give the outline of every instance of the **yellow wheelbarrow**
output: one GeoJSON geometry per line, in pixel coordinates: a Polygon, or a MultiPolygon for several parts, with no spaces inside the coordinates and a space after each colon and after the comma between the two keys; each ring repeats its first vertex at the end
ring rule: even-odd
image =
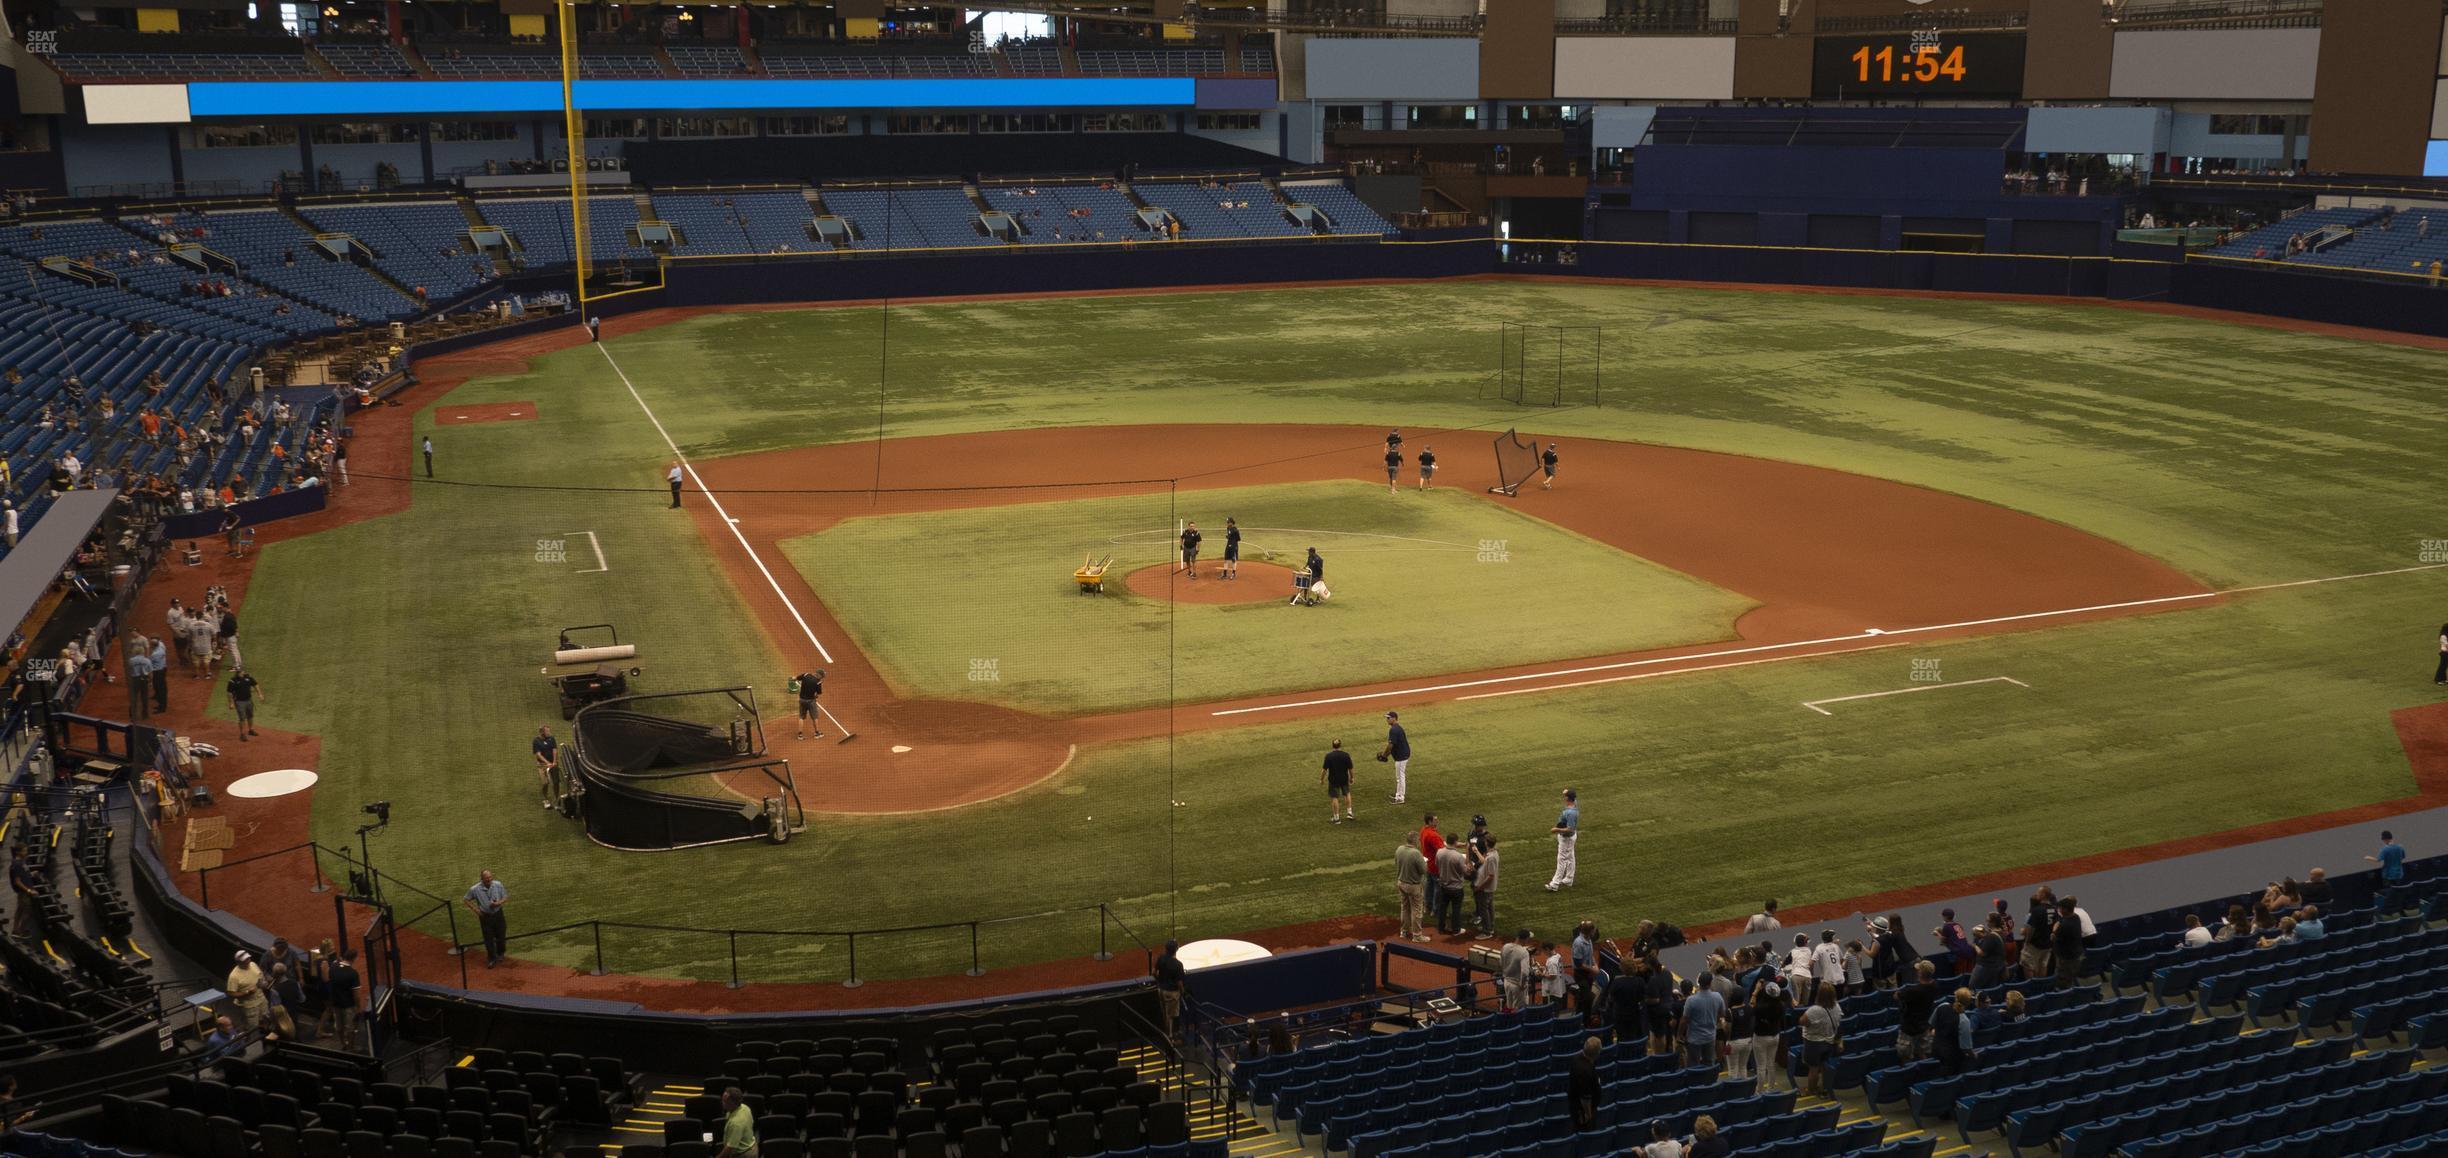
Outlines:
{"type": "Polygon", "coordinates": [[[1100,559],[1092,554],[1085,558],[1083,565],[1075,571],[1074,578],[1081,594],[1102,594],[1106,575],[1112,564],[1113,558],[1110,554],[1100,559]]]}

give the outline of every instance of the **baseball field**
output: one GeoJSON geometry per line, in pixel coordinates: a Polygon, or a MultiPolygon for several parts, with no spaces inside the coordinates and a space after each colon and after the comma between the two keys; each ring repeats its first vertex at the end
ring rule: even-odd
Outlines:
{"type": "MultiPolygon", "coordinates": [[[[2438,508],[2436,415],[2448,353],[2098,305],[1492,281],[762,310],[663,317],[457,385],[416,416],[438,462],[403,510],[268,547],[247,591],[248,661],[267,687],[263,724],[322,736],[314,835],[347,845],[361,799],[393,802],[383,870],[447,894],[489,866],[510,884],[524,928],[588,918],[711,928],[845,930],[986,919],[989,966],[1085,953],[1102,902],[1148,941],[1390,913],[1389,854],[1423,811],[1486,816],[1506,855],[1499,920],[1556,931],[1583,917],[1702,924],[1757,905],[1833,900],[2404,798],[2416,791],[2394,713],[2434,703],[2432,642],[2448,610],[2448,520],[2438,508]],[[776,713],[790,672],[827,668],[826,703],[858,736],[798,740],[769,722],[811,814],[791,843],[620,854],[536,805],[526,738],[559,718],[539,669],[560,626],[609,622],[639,647],[644,691],[750,684],[776,713]],[[1499,319],[1604,326],[1608,366],[1597,405],[1519,406],[1489,397],[1499,319]],[[1316,768],[1329,740],[1372,754],[1396,708],[1416,746],[1407,806],[1390,806],[1384,765],[1362,760],[1357,822],[1330,826],[1316,768]],[[1560,447],[1557,487],[1495,496],[1492,439],[1509,428],[1560,447]],[[1555,802],[1578,789],[1585,823],[1576,889],[1545,893],[1555,802]],[[1439,453],[1438,487],[1386,489],[1381,440],[1390,427],[1439,453]],[[1286,568],[1313,546],[1329,559],[1334,599],[1290,608],[1286,568]],[[1244,527],[1251,573],[1229,585],[1210,573],[1228,516],[1244,527]],[[1188,520],[1208,536],[1198,580],[1173,573],[1173,541],[1188,520]],[[1081,595],[1072,569],[1107,554],[1124,581],[1081,595]],[[662,471],[677,457],[691,472],[683,511],[670,511],[662,471]]],[[[724,977],[723,938],[635,931],[607,950],[621,972],[724,977]]],[[[967,930],[863,939],[861,974],[919,977],[966,967],[967,930]]],[[[839,979],[837,942],[754,936],[740,942],[745,981],[839,979]]],[[[578,965],[593,948],[579,932],[517,942],[520,957],[578,965]]]]}

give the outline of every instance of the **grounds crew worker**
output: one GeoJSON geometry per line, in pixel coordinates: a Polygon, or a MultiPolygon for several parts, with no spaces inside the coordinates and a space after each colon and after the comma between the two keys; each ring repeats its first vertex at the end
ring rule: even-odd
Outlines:
{"type": "Polygon", "coordinates": [[[819,721],[817,703],[825,671],[802,673],[792,679],[790,683],[797,696],[797,714],[794,727],[794,738],[805,739],[804,731],[812,732],[820,738],[822,734],[817,726],[819,721]]]}
{"type": "Polygon", "coordinates": [[[1186,522],[1180,537],[1181,561],[1186,577],[1190,579],[1196,579],[1195,565],[1203,536],[1197,529],[1194,522],[1186,522]]]}

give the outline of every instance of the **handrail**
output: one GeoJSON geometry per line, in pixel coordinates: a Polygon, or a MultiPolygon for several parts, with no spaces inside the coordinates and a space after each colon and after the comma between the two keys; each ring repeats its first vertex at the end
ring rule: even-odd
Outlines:
{"type": "MultiPolygon", "coordinates": [[[[732,988],[741,987],[738,941],[743,937],[844,941],[848,950],[847,976],[841,984],[850,989],[865,984],[858,971],[857,944],[859,938],[965,930],[970,933],[970,976],[984,974],[978,934],[983,928],[1095,912],[1100,921],[1098,960],[1110,959],[1104,932],[1106,923],[1118,926],[1152,963],[1154,950],[1104,903],[998,917],[884,927],[845,929],[722,928],[589,918],[505,935],[504,943],[548,937],[586,929],[592,936],[593,974],[601,976],[611,971],[601,936],[606,929],[723,938],[732,988]]],[[[461,989],[471,988],[466,950],[483,947],[483,941],[460,941],[454,922],[450,952],[460,959],[461,989]]],[[[431,916],[430,912],[400,923],[406,927],[431,916]]]]}

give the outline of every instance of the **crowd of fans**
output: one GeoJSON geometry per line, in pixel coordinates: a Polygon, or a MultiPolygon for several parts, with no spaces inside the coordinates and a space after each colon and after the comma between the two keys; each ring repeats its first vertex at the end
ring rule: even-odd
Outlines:
{"type": "MultiPolygon", "coordinates": [[[[1684,1066],[1720,1067],[1729,1078],[1756,1078],[1763,1093],[1787,1084],[1807,1094],[1828,1096],[1827,1063],[1843,1046],[1845,1017],[1841,998],[1892,991],[1899,1017],[1895,1048],[1903,1063],[1934,1059],[1942,1076],[1964,1072],[2027,1016],[2024,991],[2004,986],[2047,979],[2060,989],[2076,982],[2099,928],[2078,901],[2043,884],[2031,893],[2019,911],[2004,897],[1967,922],[1949,907],[1918,945],[1897,912],[1865,919],[1859,931],[1787,929],[1772,898],[1746,922],[1741,933],[1711,948],[1701,969],[1681,979],[1661,960],[1661,951],[1684,943],[1680,928],[1641,920],[1627,944],[1604,937],[1595,921],[1581,921],[1563,946],[1522,927],[1502,946],[1493,964],[1499,1004],[1505,1010],[1546,1008],[1590,1027],[1591,1057],[1609,1041],[1636,1043],[1648,1054],[1676,1055],[1684,1066]],[[1785,1033],[1799,1028],[1799,1065],[1787,1067],[1785,1033]]],[[[1404,938],[1425,941],[1414,891],[1425,885],[1435,926],[1451,939],[1489,940],[1496,841],[1477,816],[1468,836],[1444,839],[1431,816],[1396,852],[1404,938]],[[1463,895],[1479,900],[1476,929],[1461,921],[1463,895]],[[1488,866],[1488,887],[1479,889],[1477,867],[1488,866]]],[[[2314,867],[2301,882],[2291,877],[2267,884],[2250,903],[2234,903],[2214,929],[2192,914],[2172,948],[2247,940],[2264,949],[2318,941],[2327,934],[2323,916],[2337,901],[2325,870],[2314,867]]],[[[2405,849],[2384,831],[2376,862],[2384,888],[2405,882],[2405,849]]],[[[1647,1150],[1668,1157],[1711,1153],[1697,1134],[1647,1150]]],[[[1576,1121],[1593,1110],[1574,1093],[1576,1121]]]]}

